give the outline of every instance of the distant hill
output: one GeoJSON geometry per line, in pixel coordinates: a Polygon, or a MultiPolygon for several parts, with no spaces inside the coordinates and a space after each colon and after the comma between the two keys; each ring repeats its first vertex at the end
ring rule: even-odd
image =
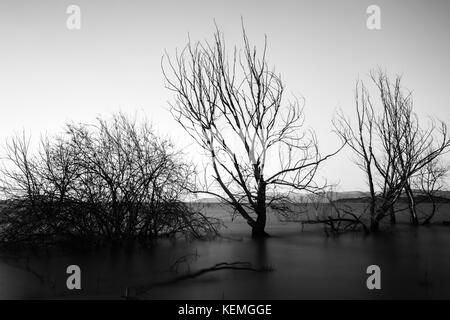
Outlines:
{"type": "Polygon", "coordinates": [[[213,197],[209,198],[200,198],[194,201],[191,202],[202,203],[217,203],[221,201],[220,199],[213,197]]]}
{"type": "MultiPolygon", "coordinates": [[[[290,196],[291,201],[299,203],[322,202],[328,202],[329,200],[338,201],[348,200],[351,201],[360,201],[366,198],[370,198],[370,193],[365,191],[329,191],[326,195],[304,194],[297,194],[290,196]]],[[[439,202],[450,202],[450,191],[443,190],[436,193],[436,200],[439,202]]],[[[192,202],[201,203],[219,203],[220,199],[213,197],[209,197],[207,198],[201,198],[192,202]]],[[[419,190],[415,190],[414,193],[418,198],[418,201],[421,201],[425,196],[419,190]]],[[[400,198],[405,198],[404,194],[400,198]]]]}

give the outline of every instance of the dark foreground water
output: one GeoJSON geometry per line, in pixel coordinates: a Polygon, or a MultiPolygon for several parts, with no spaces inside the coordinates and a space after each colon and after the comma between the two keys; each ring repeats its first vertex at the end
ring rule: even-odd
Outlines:
{"type": "Polygon", "coordinates": [[[230,227],[223,232],[224,237],[210,241],[161,241],[150,249],[135,248],[123,249],[98,249],[87,252],[51,249],[38,252],[0,252],[0,298],[18,299],[25,298],[121,298],[127,287],[132,295],[133,288],[142,285],[150,287],[156,283],[223,262],[250,261],[255,268],[266,266],[273,268],[272,272],[258,273],[250,271],[230,270],[207,273],[196,278],[153,288],[139,298],[154,299],[314,299],[445,298],[450,299],[450,228],[438,225],[417,228],[401,225],[377,235],[365,236],[359,233],[348,234],[337,237],[326,237],[321,229],[309,227],[304,230],[296,223],[283,224],[272,221],[273,226],[268,229],[272,237],[262,242],[254,241],[248,237],[249,231],[243,222],[228,223],[230,227]],[[66,287],[66,267],[72,264],[80,265],[82,272],[82,291],[69,291],[66,287]],[[366,288],[366,267],[373,264],[380,265],[382,290],[371,291],[366,288]],[[178,265],[178,271],[170,270],[170,266],[179,258],[188,254],[186,262],[178,265]]]}

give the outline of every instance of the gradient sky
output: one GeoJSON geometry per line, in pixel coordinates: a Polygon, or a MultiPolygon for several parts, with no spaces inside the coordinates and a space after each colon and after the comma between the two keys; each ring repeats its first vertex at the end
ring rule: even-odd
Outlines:
{"type": "MultiPolygon", "coordinates": [[[[42,0],[38,1],[0,0],[0,138],[3,142],[6,137],[23,129],[37,137],[42,133],[56,133],[68,120],[90,122],[98,115],[107,115],[120,110],[128,113],[148,117],[161,134],[170,136],[188,152],[196,149],[169,114],[167,102],[172,96],[165,88],[160,66],[161,58],[165,50],[172,53],[186,43],[188,32],[192,40],[211,39],[214,28],[214,19],[224,33],[227,45],[242,44],[240,19],[243,15],[250,40],[256,44],[261,44],[266,33],[268,37],[268,60],[282,76],[286,86],[286,92],[305,97],[306,124],[316,130],[322,152],[333,151],[338,141],[331,131],[331,122],[335,109],[341,108],[349,115],[354,109],[354,90],[356,79],[365,79],[370,69],[380,66],[392,74],[403,74],[404,85],[413,91],[415,111],[422,116],[430,115],[446,121],[450,121],[450,36],[450,1],[378,1],[263,1],[259,0],[235,1],[132,1],[91,0],[87,1],[42,0]],[[66,9],[71,3],[81,7],[81,30],[71,31],[66,28],[66,9]],[[366,28],[366,9],[371,3],[381,7],[381,30],[371,31],[366,28]]],[[[348,152],[343,152],[324,166],[320,173],[332,182],[340,182],[340,190],[365,189],[365,181],[348,152]]]]}

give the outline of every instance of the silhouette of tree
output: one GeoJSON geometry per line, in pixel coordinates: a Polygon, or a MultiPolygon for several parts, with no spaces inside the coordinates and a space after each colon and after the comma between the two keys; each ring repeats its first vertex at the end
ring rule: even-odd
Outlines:
{"type": "Polygon", "coordinates": [[[413,110],[413,102],[411,93],[401,87],[401,77],[397,76],[395,81],[391,81],[385,73],[379,72],[377,76],[371,75],[378,88],[383,106],[388,122],[392,124],[390,134],[393,146],[397,151],[397,169],[405,178],[404,190],[408,199],[411,223],[415,225],[419,224],[416,208],[415,196],[411,186],[413,177],[419,172],[443,154],[447,152],[450,145],[450,137],[445,122],[432,119],[426,127],[421,124],[417,115],[413,110]]]}
{"type": "Polygon", "coordinates": [[[320,164],[332,155],[320,156],[316,137],[313,131],[304,130],[304,115],[302,105],[299,100],[284,101],[284,85],[280,77],[268,64],[266,57],[267,40],[266,38],[260,56],[255,47],[251,47],[244,28],[242,27],[244,47],[241,51],[235,47],[232,52],[227,51],[222,34],[216,26],[213,43],[189,42],[183,50],[172,58],[166,53],[166,63],[162,66],[168,89],[174,92],[175,100],[171,105],[171,111],[174,117],[194,140],[203,148],[210,159],[214,183],[205,183],[203,189],[191,190],[196,193],[206,193],[221,199],[245,219],[252,229],[252,237],[265,237],[269,235],[265,232],[267,208],[283,201],[288,201],[290,193],[301,191],[315,192],[323,187],[313,181],[320,164]]]}
{"type": "Polygon", "coordinates": [[[445,186],[445,179],[449,170],[449,166],[442,163],[439,158],[437,158],[430,162],[424,167],[414,176],[412,180],[412,184],[416,190],[419,190],[421,195],[425,196],[426,201],[431,204],[431,208],[430,212],[426,216],[422,223],[424,225],[430,224],[438,208],[438,204],[437,200],[439,192],[443,190],[445,186]]]}
{"type": "Polygon", "coordinates": [[[397,76],[392,82],[384,72],[380,70],[370,74],[371,81],[375,84],[380,97],[381,105],[379,109],[374,106],[368,90],[362,82],[358,82],[356,88],[356,115],[357,123],[355,127],[342,111],[338,113],[334,121],[335,132],[346,141],[357,157],[357,164],[365,172],[368,182],[370,193],[370,213],[372,230],[378,230],[380,221],[386,216],[390,216],[392,224],[396,222],[394,206],[404,190],[407,195],[412,224],[419,224],[415,207],[414,193],[411,187],[411,181],[416,174],[448,150],[450,142],[446,124],[440,120],[438,127],[434,119],[426,129],[421,128],[417,115],[413,112],[411,93],[404,90],[401,85],[401,77],[397,76]]]}
{"type": "Polygon", "coordinates": [[[187,196],[195,171],[192,165],[182,160],[182,155],[177,151],[169,140],[157,137],[148,123],[139,124],[119,113],[108,120],[99,118],[95,124],[68,124],[63,135],[42,139],[38,154],[32,156],[29,150],[29,140],[24,135],[12,138],[7,145],[9,165],[3,168],[2,190],[9,203],[0,213],[0,239],[8,243],[28,241],[32,242],[41,239],[48,241],[82,239],[90,240],[99,239],[119,241],[137,239],[144,241],[162,236],[174,236],[180,233],[200,237],[217,229],[216,221],[189,207],[183,200],[187,196]]]}

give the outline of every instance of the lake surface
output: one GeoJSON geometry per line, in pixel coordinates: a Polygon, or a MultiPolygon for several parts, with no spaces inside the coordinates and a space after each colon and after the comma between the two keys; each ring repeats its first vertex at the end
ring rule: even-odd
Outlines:
{"type": "Polygon", "coordinates": [[[0,252],[0,299],[49,298],[104,298],[121,299],[127,287],[132,296],[135,287],[146,286],[150,289],[138,297],[145,299],[366,299],[427,298],[450,299],[450,227],[439,225],[416,228],[401,224],[376,235],[365,236],[361,233],[350,233],[335,237],[326,237],[320,226],[306,226],[303,230],[299,223],[282,223],[270,216],[268,231],[272,237],[263,241],[252,241],[247,225],[241,220],[231,221],[228,215],[226,221],[227,228],[223,230],[222,237],[208,241],[162,240],[150,248],[133,247],[117,249],[105,248],[86,251],[54,249],[32,251],[0,252]],[[259,272],[236,270],[226,270],[207,273],[195,278],[152,288],[153,284],[224,262],[237,262],[250,262],[254,268],[267,267],[273,268],[273,272],[259,272]],[[69,291],[66,287],[66,267],[73,264],[79,265],[82,273],[82,291],[69,291]],[[381,267],[381,290],[368,290],[366,286],[366,267],[373,264],[381,267]],[[178,264],[177,270],[170,270],[175,261],[186,255],[185,263],[178,264]]]}

